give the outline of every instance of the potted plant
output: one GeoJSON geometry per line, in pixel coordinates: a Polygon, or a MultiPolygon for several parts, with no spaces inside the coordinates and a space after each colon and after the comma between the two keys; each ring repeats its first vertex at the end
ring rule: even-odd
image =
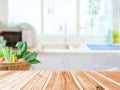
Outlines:
{"type": "Polygon", "coordinates": [[[37,61],[37,57],[38,53],[34,52],[31,52],[27,50],[27,43],[25,42],[16,42],[18,43],[14,46],[18,49],[14,51],[13,51],[11,47],[7,47],[7,46],[2,48],[0,51],[0,70],[29,70],[31,64],[36,64],[41,62],[38,60],[37,61]]]}
{"type": "Polygon", "coordinates": [[[113,43],[119,43],[119,41],[120,33],[117,31],[113,31],[113,43]]]}

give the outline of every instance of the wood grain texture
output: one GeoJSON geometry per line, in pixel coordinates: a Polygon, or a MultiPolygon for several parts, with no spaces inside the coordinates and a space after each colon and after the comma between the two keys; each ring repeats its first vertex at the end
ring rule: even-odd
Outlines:
{"type": "Polygon", "coordinates": [[[79,82],[82,86],[84,90],[90,90],[88,89],[93,90],[103,90],[103,88],[96,82],[92,79],[86,74],[83,72],[75,72],[76,78],[77,78],[79,82]]]}
{"type": "Polygon", "coordinates": [[[120,85],[120,74],[118,73],[116,73],[112,72],[114,73],[110,73],[102,71],[98,73],[102,74],[107,77],[119,83],[120,85]]]}
{"type": "MultiPolygon", "coordinates": [[[[98,83],[104,88],[107,90],[119,90],[120,88],[120,86],[114,83],[110,80],[109,80],[105,77],[104,77],[101,75],[95,72],[89,72],[91,71],[87,72],[90,77],[98,83]]],[[[108,72],[108,74],[109,74],[109,73],[108,72]]]]}
{"type": "Polygon", "coordinates": [[[120,71],[0,71],[0,90],[120,90],[120,71]]]}
{"type": "Polygon", "coordinates": [[[20,89],[25,90],[31,90],[29,89],[36,90],[41,90],[45,84],[50,74],[50,72],[45,71],[47,72],[43,71],[41,72],[40,72],[33,78],[28,82],[30,83],[28,83],[22,88],[20,89]],[[43,75],[44,75],[44,76],[43,77],[43,75]]]}

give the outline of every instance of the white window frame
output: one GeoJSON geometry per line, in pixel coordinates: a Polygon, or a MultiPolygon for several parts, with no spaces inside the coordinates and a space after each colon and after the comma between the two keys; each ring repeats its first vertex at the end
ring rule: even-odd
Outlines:
{"type": "MultiPolygon", "coordinates": [[[[44,26],[43,28],[44,24],[44,20],[43,9],[44,5],[43,7],[44,3],[44,0],[41,0],[41,17],[42,15],[41,24],[42,22],[41,29],[41,35],[36,37],[40,37],[37,41],[42,43],[47,42],[51,44],[52,43],[56,43],[56,41],[60,42],[64,44],[70,44],[70,43],[74,44],[89,43],[95,43],[93,42],[100,43],[106,43],[106,36],[104,35],[97,35],[89,36],[81,35],[79,34],[80,30],[80,20],[79,22],[80,18],[79,16],[80,12],[79,14],[80,10],[79,5],[80,0],[77,0],[76,4],[77,6],[76,5],[77,12],[76,17],[77,21],[76,19],[77,25],[76,24],[77,29],[76,27],[77,31],[77,35],[71,36],[67,35],[69,36],[62,35],[58,36],[54,35],[44,35],[44,26]],[[94,39],[97,37],[97,38],[101,38],[101,41],[97,42],[99,41],[94,39]],[[60,39],[58,38],[61,38],[62,42],[58,40],[60,39]],[[73,37],[75,39],[70,39],[73,37]],[[91,37],[93,38],[90,38],[91,37]],[[90,39],[92,40],[89,40],[90,39]]],[[[115,22],[113,26],[117,27],[115,25],[115,24],[115,22]]],[[[115,11],[115,10],[113,7],[114,11],[115,11]]],[[[114,12],[117,13],[117,12],[118,11],[114,12]]],[[[116,4],[115,2],[115,4],[114,7],[116,4]]],[[[113,1],[114,3],[114,0],[113,1]]]]}

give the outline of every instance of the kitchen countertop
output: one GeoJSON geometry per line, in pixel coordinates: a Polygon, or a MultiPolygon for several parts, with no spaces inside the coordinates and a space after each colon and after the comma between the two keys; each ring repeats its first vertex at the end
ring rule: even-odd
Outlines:
{"type": "Polygon", "coordinates": [[[29,48],[28,50],[37,52],[42,54],[45,53],[45,54],[49,53],[53,54],[51,53],[56,54],[61,54],[59,53],[64,54],[64,53],[73,54],[86,53],[94,53],[92,54],[97,53],[113,53],[120,54],[120,50],[97,50],[83,49],[76,49],[78,48],[72,49],[47,49],[33,48],[29,48]]]}
{"type": "Polygon", "coordinates": [[[82,89],[87,90],[120,90],[120,71],[0,71],[0,90],[84,90],[82,89]]]}
{"type": "Polygon", "coordinates": [[[43,49],[38,47],[29,48],[30,51],[33,51],[41,53],[54,53],[52,54],[56,53],[55,54],[59,53],[57,54],[62,53],[71,53],[69,54],[73,53],[72,54],[87,53],[94,53],[92,54],[97,53],[115,53],[119,54],[120,52],[120,45],[114,45],[100,44],[90,44],[86,45],[79,45],[81,46],[76,48],[72,46],[69,46],[69,48],[63,49],[51,49],[53,48],[49,49],[51,48],[47,49],[43,49]]]}

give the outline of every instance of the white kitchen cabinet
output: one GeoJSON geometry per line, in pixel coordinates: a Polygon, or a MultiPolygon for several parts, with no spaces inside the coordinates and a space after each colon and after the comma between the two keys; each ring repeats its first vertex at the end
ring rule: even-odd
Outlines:
{"type": "Polygon", "coordinates": [[[38,59],[41,60],[42,64],[33,65],[33,68],[36,70],[84,70],[82,69],[87,70],[91,69],[92,71],[93,63],[93,58],[92,60],[93,56],[90,54],[42,54],[38,56],[38,59]]]}
{"type": "Polygon", "coordinates": [[[110,54],[107,59],[108,59],[109,62],[107,64],[107,69],[110,70],[119,70],[120,68],[120,54],[110,54]]]}
{"type": "Polygon", "coordinates": [[[32,65],[34,70],[119,70],[120,64],[120,54],[112,53],[42,53],[44,54],[39,54],[38,58],[42,63],[34,65],[32,65]]]}
{"type": "Polygon", "coordinates": [[[66,62],[65,69],[68,70],[92,70],[93,68],[93,56],[94,55],[85,53],[82,53],[78,54],[66,54],[66,62]]]}
{"type": "Polygon", "coordinates": [[[65,57],[64,54],[40,54],[38,57],[38,58],[42,63],[34,65],[32,65],[33,67],[33,69],[38,70],[64,70],[65,68],[65,60],[64,62],[65,57]]]}
{"type": "Polygon", "coordinates": [[[107,58],[109,57],[109,54],[106,54],[102,53],[104,54],[101,53],[97,54],[99,53],[95,54],[94,53],[93,60],[93,65],[94,63],[93,69],[96,70],[102,70],[100,69],[104,70],[102,69],[107,69],[107,68],[109,61],[107,58]]]}
{"type": "Polygon", "coordinates": [[[114,70],[119,69],[120,65],[120,54],[110,53],[100,53],[98,54],[94,54],[93,58],[94,68],[92,69],[97,70],[112,70],[113,69],[114,70]]]}

